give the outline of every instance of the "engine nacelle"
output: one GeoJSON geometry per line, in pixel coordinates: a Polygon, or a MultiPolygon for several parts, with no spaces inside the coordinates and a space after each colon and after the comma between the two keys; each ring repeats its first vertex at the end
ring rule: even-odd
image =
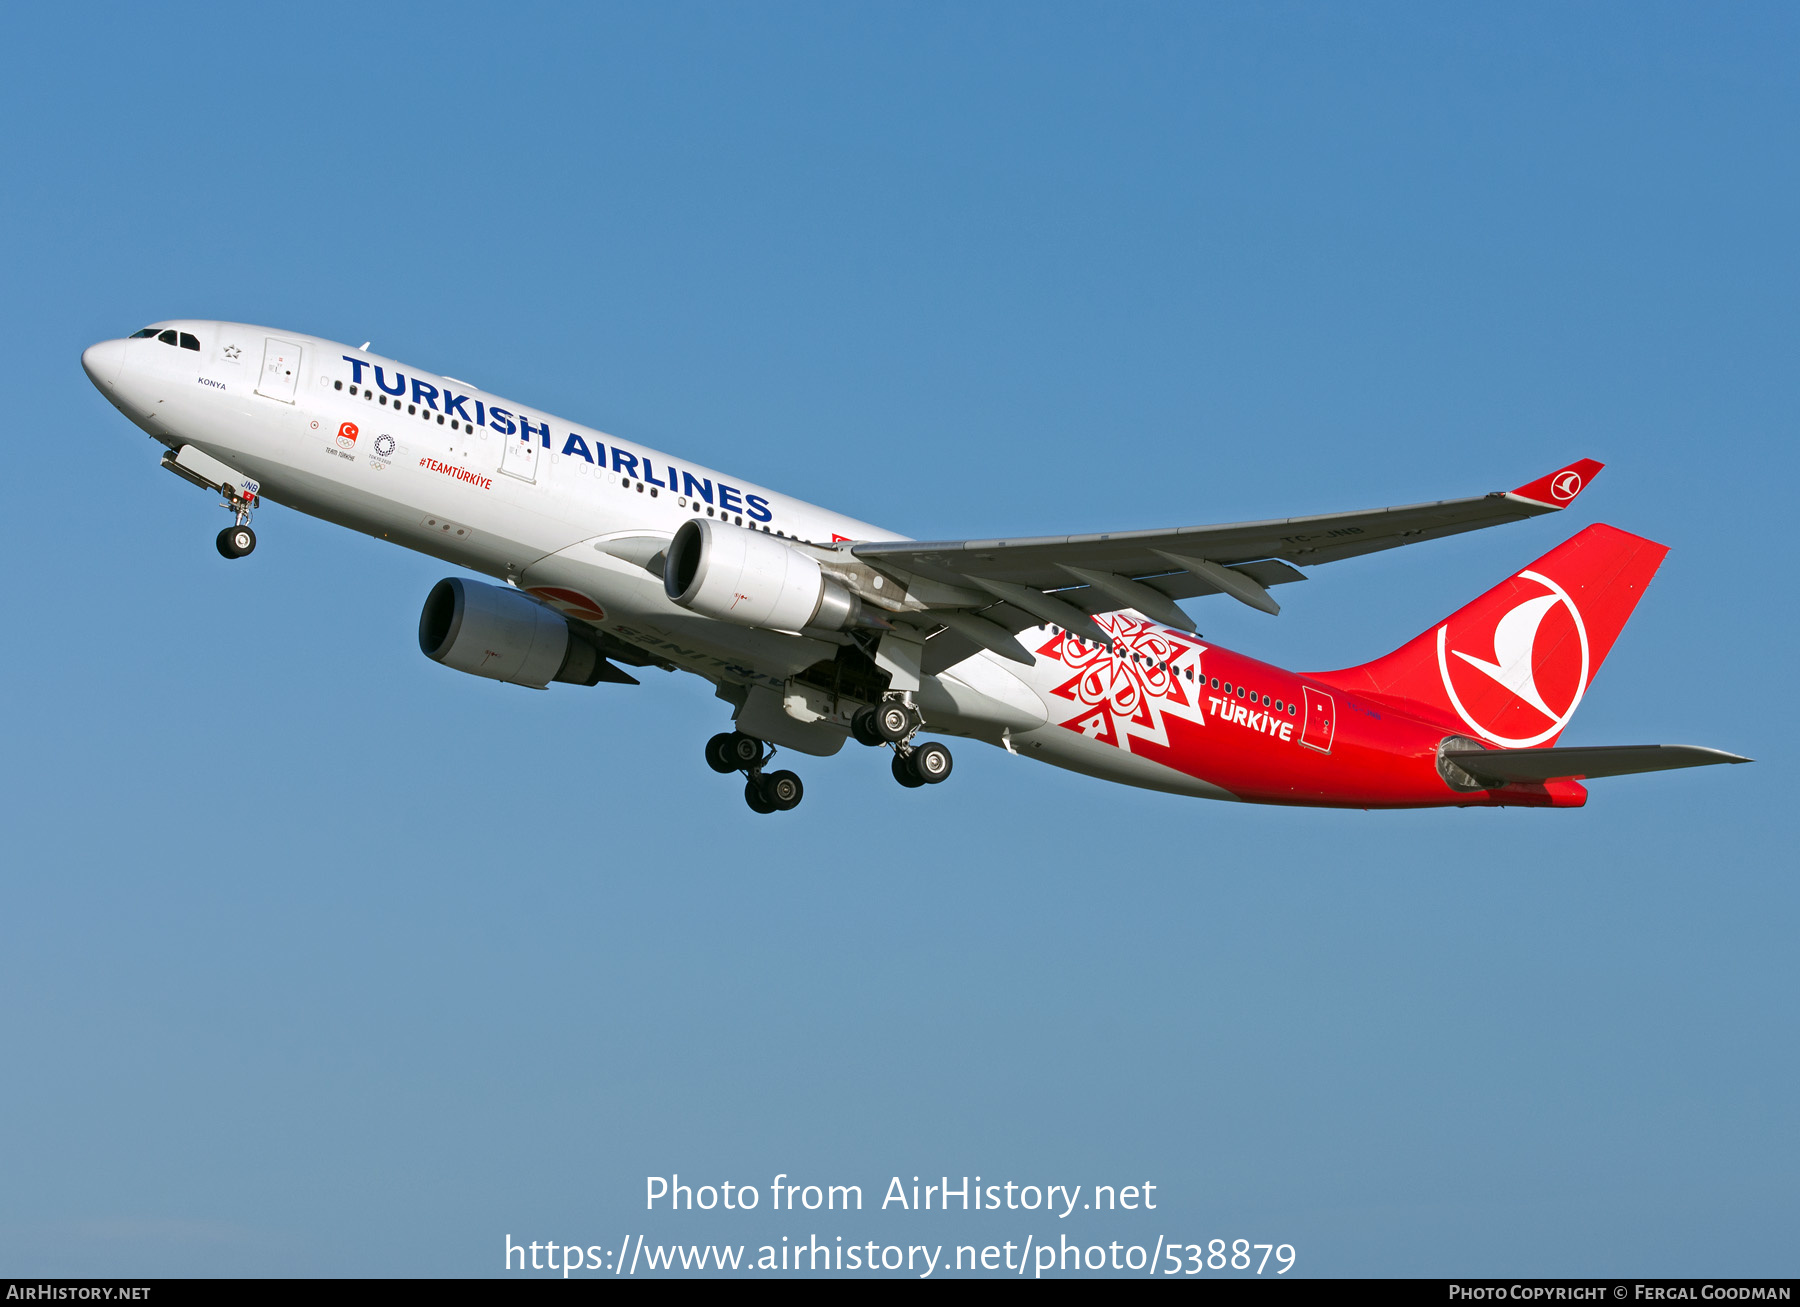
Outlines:
{"type": "Polygon", "coordinates": [[[594,645],[574,634],[566,618],[513,589],[448,577],[433,586],[422,611],[419,628],[420,648],[427,656],[451,668],[491,679],[543,689],[552,681],[586,685],[596,684],[608,667],[594,645]]]}
{"type": "Polygon", "coordinates": [[[773,536],[704,519],[691,519],[678,528],[667,549],[663,577],[666,594],[675,603],[706,616],[747,626],[785,630],[844,630],[861,623],[861,600],[838,581],[826,575],[815,559],[773,536]]]}

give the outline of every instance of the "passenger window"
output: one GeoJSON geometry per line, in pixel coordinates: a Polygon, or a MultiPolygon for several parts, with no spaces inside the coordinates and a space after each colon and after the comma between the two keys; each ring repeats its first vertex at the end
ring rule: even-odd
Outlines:
{"type": "Polygon", "coordinates": [[[162,342],[174,346],[178,344],[178,334],[173,330],[164,330],[156,338],[162,342]]]}
{"type": "Polygon", "coordinates": [[[334,389],[339,390],[343,389],[342,379],[334,381],[334,389]]]}
{"type": "Polygon", "coordinates": [[[188,350],[199,351],[201,347],[197,337],[189,333],[182,332],[179,336],[180,347],[188,350]]]}

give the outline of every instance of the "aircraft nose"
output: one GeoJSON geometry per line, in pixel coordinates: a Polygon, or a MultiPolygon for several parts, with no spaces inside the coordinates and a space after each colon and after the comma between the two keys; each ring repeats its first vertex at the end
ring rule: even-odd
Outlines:
{"type": "Polygon", "coordinates": [[[92,382],[98,387],[104,389],[115,384],[121,370],[126,348],[124,340],[115,339],[100,342],[87,348],[82,355],[82,366],[92,382]]]}

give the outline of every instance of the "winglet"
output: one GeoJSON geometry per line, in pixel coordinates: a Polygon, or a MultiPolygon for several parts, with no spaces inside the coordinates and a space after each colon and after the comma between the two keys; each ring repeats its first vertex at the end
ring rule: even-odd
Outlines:
{"type": "Polygon", "coordinates": [[[1592,459],[1583,459],[1511,491],[1510,495],[1555,509],[1566,508],[1605,465],[1592,459]]]}

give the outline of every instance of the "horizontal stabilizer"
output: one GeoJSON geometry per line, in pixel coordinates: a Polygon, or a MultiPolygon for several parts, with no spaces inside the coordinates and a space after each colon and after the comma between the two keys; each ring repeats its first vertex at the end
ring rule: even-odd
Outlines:
{"type": "Polygon", "coordinates": [[[1676,745],[1642,745],[1634,746],[1586,746],[1516,749],[1446,749],[1441,756],[1480,781],[1498,783],[1540,783],[1556,779],[1587,779],[1724,763],[1746,763],[1754,760],[1711,748],[1676,745]]]}

